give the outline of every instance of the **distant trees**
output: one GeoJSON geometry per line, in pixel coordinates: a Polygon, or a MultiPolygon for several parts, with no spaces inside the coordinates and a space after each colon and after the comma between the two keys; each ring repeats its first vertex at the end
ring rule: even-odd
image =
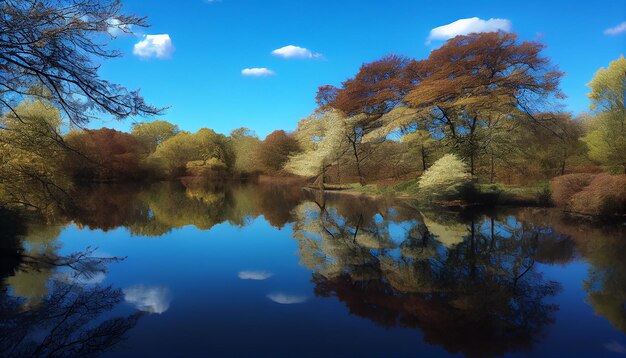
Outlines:
{"type": "Polygon", "coordinates": [[[151,122],[136,123],[131,130],[131,134],[137,137],[147,145],[151,152],[155,150],[157,146],[167,139],[175,135],[181,131],[178,126],[166,121],[159,120],[155,120],[151,122]]]}
{"type": "Polygon", "coordinates": [[[64,141],[76,151],[67,153],[67,158],[63,162],[66,172],[78,181],[103,181],[136,180],[145,179],[146,172],[144,161],[147,155],[146,145],[136,137],[130,134],[107,128],[103,128],[95,130],[86,130],[69,132],[64,141]]]}
{"type": "Polygon", "coordinates": [[[594,114],[588,124],[588,132],[584,139],[589,148],[590,157],[612,171],[626,174],[626,108],[624,98],[626,91],[626,60],[622,55],[620,58],[610,63],[607,69],[601,68],[589,84],[591,91],[588,96],[592,102],[591,107],[594,114]]]}
{"type": "Polygon", "coordinates": [[[195,133],[181,132],[167,139],[157,146],[156,150],[151,156],[151,160],[156,162],[166,176],[172,177],[183,176],[188,174],[203,175],[225,174],[224,171],[232,170],[235,162],[235,155],[230,141],[226,136],[217,133],[209,129],[203,128],[195,133]]]}
{"type": "Polygon", "coordinates": [[[300,151],[300,147],[296,138],[292,135],[287,134],[284,130],[276,130],[268,135],[259,145],[257,157],[263,169],[271,173],[276,173],[282,170],[283,167],[291,155],[293,155],[300,151]]]}
{"type": "Polygon", "coordinates": [[[235,169],[242,173],[254,173],[262,170],[262,166],[257,159],[256,153],[258,153],[261,142],[254,132],[247,128],[242,127],[232,131],[230,135],[235,156],[235,169]]]}

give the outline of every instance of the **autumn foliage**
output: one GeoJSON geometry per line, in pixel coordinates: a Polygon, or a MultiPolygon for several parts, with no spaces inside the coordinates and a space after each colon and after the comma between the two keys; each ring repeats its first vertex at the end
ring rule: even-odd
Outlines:
{"type": "Polygon", "coordinates": [[[268,135],[259,145],[258,150],[257,157],[261,165],[267,172],[274,173],[281,171],[283,167],[289,158],[290,155],[293,155],[300,151],[300,147],[296,139],[282,130],[276,130],[268,135]]]}
{"type": "Polygon", "coordinates": [[[552,186],[554,195],[553,199],[556,204],[562,206],[567,210],[572,212],[590,215],[601,216],[615,216],[626,215],[626,175],[611,175],[606,173],[596,174],[571,174],[553,179],[552,186]]]}
{"type": "Polygon", "coordinates": [[[79,181],[103,181],[140,180],[146,175],[143,163],[148,151],[145,144],[136,137],[130,134],[107,128],[74,132],[67,135],[65,140],[72,151],[68,152],[67,157],[64,163],[66,171],[79,181]]]}

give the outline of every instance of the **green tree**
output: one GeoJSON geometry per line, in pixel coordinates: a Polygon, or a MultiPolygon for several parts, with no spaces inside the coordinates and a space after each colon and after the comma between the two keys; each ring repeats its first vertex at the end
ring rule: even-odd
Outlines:
{"type": "Polygon", "coordinates": [[[610,63],[607,69],[601,68],[589,84],[591,91],[588,95],[591,101],[591,109],[595,114],[588,124],[589,130],[584,139],[589,148],[589,156],[612,171],[626,173],[626,110],[624,98],[626,90],[626,60],[623,56],[610,63]]]}
{"type": "Polygon", "coordinates": [[[159,120],[155,120],[151,122],[137,123],[132,128],[131,134],[139,138],[139,139],[147,144],[151,151],[155,150],[157,146],[167,139],[175,135],[181,131],[178,126],[166,121],[159,120]]]}
{"type": "Polygon", "coordinates": [[[261,170],[261,166],[258,161],[255,154],[258,152],[261,142],[254,132],[247,128],[242,127],[232,131],[230,136],[235,156],[235,162],[234,166],[237,171],[243,173],[252,173],[261,170]]]}
{"type": "Polygon", "coordinates": [[[406,144],[408,148],[406,149],[413,155],[412,159],[419,158],[420,164],[421,162],[422,171],[426,171],[430,163],[433,147],[435,147],[436,141],[428,131],[422,130],[418,130],[408,133],[401,138],[402,143],[406,144]]]}
{"type": "Polygon", "coordinates": [[[17,106],[0,119],[0,150],[3,154],[0,158],[0,204],[36,209],[45,214],[51,214],[57,206],[51,204],[62,204],[66,199],[66,193],[71,185],[68,179],[61,170],[59,159],[65,155],[67,148],[63,146],[59,129],[61,122],[59,110],[45,101],[28,99],[17,106]]]}
{"type": "Polygon", "coordinates": [[[156,147],[156,151],[151,155],[151,159],[159,162],[167,176],[178,176],[187,174],[187,168],[194,172],[189,174],[209,173],[216,169],[220,169],[232,170],[235,162],[235,155],[229,138],[210,129],[203,128],[195,133],[181,132],[166,140],[156,147]]]}

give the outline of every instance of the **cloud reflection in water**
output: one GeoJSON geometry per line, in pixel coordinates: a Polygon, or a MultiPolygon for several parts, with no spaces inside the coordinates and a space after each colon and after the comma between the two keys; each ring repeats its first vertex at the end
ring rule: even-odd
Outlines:
{"type": "Polygon", "coordinates": [[[123,289],[125,302],[126,301],[132,304],[138,309],[145,312],[161,314],[168,310],[171,300],[168,288],[159,286],[151,286],[138,285],[123,289]]]}

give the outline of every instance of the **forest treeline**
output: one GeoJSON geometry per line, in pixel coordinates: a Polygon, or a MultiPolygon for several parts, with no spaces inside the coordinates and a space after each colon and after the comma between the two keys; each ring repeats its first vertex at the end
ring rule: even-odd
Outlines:
{"type": "MultiPolygon", "coordinates": [[[[0,167],[0,193],[6,202],[28,206],[64,196],[74,183],[160,180],[191,176],[224,179],[252,177],[262,174],[276,176],[299,175],[322,186],[334,184],[414,181],[416,187],[433,195],[449,195],[460,192],[469,183],[500,183],[523,185],[546,181],[570,173],[569,179],[553,181],[553,191],[575,191],[556,199],[565,206],[572,196],[592,183],[592,179],[603,171],[614,174],[626,172],[626,113],[624,106],[626,59],[621,57],[598,71],[590,84],[591,111],[576,117],[560,110],[562,95],[558,84],[563,74],[542,53],[543,45],[536,42],[520,42],[515,34],[498,32],[454,37],[421,61],[394,54],[363,65],[355,76],[343,82],[340,87],[321,86],[317,94],[318,109],[300,122],[292,134],[278,129],[262,140],[247,128],[238,128],[226,136],[205,127],[194,133],[180,130],[177,125],[161,120],[136,123],[128,133],[106,128],[62,130],[62,109],[45,99],[51,96],[45,86],[36,83],[21,103],[3,116],[0,143],[4,154],[0,167]]],[[[624,186],[624,176],[604,176],[605,188],[624,186]]],[[[626,194],[617,189],[613,207],[623,205],[626,194]]]]}

